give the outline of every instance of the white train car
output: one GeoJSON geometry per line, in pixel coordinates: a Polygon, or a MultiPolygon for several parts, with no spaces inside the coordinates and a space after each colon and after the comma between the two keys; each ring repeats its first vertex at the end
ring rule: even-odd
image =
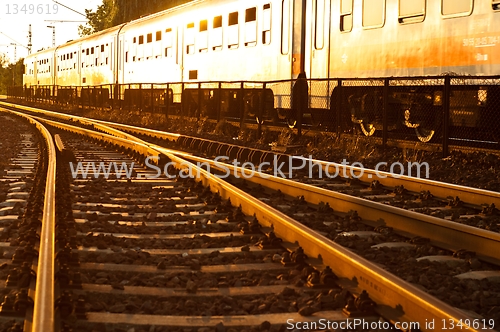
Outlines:
{"type": "Polygon", "coordinates": [[[282,1],[272,0],[247,1],[227,0],[225,1],[195,1],[186,5],[135,21],[124,26],[119,35],[121,48],[119,54],[123,54],[119,69],[119,83],[133,83],[144,82],[151,83],[228,80],[254,80],[285,79],[290,78],[291,59],[289,49],[281,53],[281,19],[282,1]]]}
{"type": "Polygon", "coordinates": [[[79,54],[80,58],[79,64],[80,70],[80,77],[79,86],[95,86],[109,84],[114,84],[116,80],[116,67],[117,49],[116,51],[117,36],[123,25],[114,27],[87,37],[80,40],[79,48],[80,48],[79,54]]]}
{"type": "Polygon", "coordinates": [[[42,50],[25,58],[24,62],[25,68],[25,72],[23,76],[23,83],[26,85],[54,85],[54,67],[56,62],[54,58],[54,52],[55,48],[49,48],[51,49],[42,50]]]}
{"type": "Polygon", "coordinates": [[[55,85],[68,86],[73,86],[77,85],[77,82],[81,82],[80,77],[81,70],[79,66],[80,52],[80,41],[73,41],[58,47],[55,50],[55,57],[57,62],[56,69],[55,81],[55,85]]]}
{"type": "MultiPolygon", "coordinates": [[[[50,83],[46,79],[44,83],[66,86],[82,86],[108,84],[186,82],[227,80],[266,81],[273,79],[289,79],[297,76],[302,59],[300,45],[300,22],[294,24],[294,12],[301,11],[301,3],[290,0],[260,0],[251,2],[238,0],[198,0],[187,4],[108,29],[47,51],[53,53],[51,62],[56,65],[55,78],[50,83]]],[[[39,83],[26,69],[25,83],[29,85],[39,83]]],[[[28,56],[25,60],[27,67],[39,53],[28,56]]]]}

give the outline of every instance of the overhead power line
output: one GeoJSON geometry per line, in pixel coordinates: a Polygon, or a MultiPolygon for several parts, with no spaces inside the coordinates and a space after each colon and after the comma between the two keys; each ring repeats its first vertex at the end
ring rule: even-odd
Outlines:
{"type": "Polygon", "coordinates": [[[11,37],[0,31],[0,35],[1,34],[5,36],[10,39],[10,40],[14,42],[18,45],[23,47],[28,48],[28,47],[20,43],[11,37]]]}
{"type": "Polygon", "coordinates": [[[85,23],[88,21],[71,20],[44,20],[45,22],[54,23],[85,23]]]}
{"type": "Polygon", "coordinates": [[[52,0],[53,2],[70,10],[76,13],[85,17],[86,17],[86,15],[75,10],[55,0],[52,0]]]}

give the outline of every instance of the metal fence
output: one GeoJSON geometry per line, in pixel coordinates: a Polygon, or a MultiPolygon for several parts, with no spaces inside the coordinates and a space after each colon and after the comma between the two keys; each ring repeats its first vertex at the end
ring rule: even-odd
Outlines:
{"type": "Polygon", "coordinates": [[[8,98],[16,98],[31,102],[83,108],[135,110],[172,116],[236,121],[241,123],[256,122],[260,131],[265,125],[286,126],[298,129],[299,135],[304,128],[344,134],[378,137],[385,146],[389,138],[442,144],[443,155],[447,155],[449,144],[481,148],[500,149],[500,77],[446,76],[435,77],[372,78],[368,79],[304,79],[263,82],[195,82],[152,84],[126,84],[77,87],[65,86],[35,86],[13,87],[8,89],[8,98]]]}

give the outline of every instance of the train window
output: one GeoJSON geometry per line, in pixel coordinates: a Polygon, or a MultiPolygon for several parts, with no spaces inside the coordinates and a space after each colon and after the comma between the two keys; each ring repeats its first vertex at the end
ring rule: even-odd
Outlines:
{"type": "Polygon", "coordinates": [[[136,37],[133,37],[133,43],[136,43],[137,39],[136,41],[136,37]]]}
{"type": "Polygon", "coordinates": [[[186,27],[185,39],[186,47],[186,54],[194,54],[195,44],[194,23],[188,23],[186,27]]]}
{"type": "Polygon", "coordinates": [[[247,9],[246,8],[245,15],[245,20],[246,24],[248,22],[256,21],[256,7],[251,8],[247,9]]]}
{"type": "Polygon", "coordinates": [[[323,48],[324,44],[324,39],[325,19],[324,21],[325,13],[325,0],[316,0],[314,4],[315,4],[315,49],[319,50],[323,48]]]}
{"type": "Polygon", "coordinates": [[[492,0],[492,6],[493,10],[500,10],[500,0],[492,0]]]}
{"type": "Polygon", "coordinates": [[[148,33],[150,34],[147,34],[147,43],[151,43],[153,39],[152,37],[152,33],[148,33]]]}
{"type": "Polygon", "coordinates": [[[144,44],[144,37],[142,34],[140,37],[139,35],[138,44],[144,44]]]}
{"type": "Polygon", "coordinates": [[[229,14],[228,21],[228,47],[232,49],[233,48],[237,48],[239,43],[239,39],[238,18],[238,12],[233,12],[229,14]]]}
{"type": "Polygon", "coordinates": [[[233,12],[229,14],[228,23],[229,26],[236,25],[238,24],[238,12],[233,12]]]}
{"type": "Polygon", "coordinates": [[[91,54],[94,54],[94,47],[92,47],[91,50],[91,54]]]}
{"type": "Polygon", "coordinates": [[[271,40],[271,5],[266,3],[263,7],[262,28],[262,43],[267,45],[270,44],[271,40]]]}
{"type": "Polygon", "coordinates": [[[363,4],[362,23],[363,27],[368,28],[378,28],[383,26],[385,21],[385,0],[363,0],[363,4]]]}
{"type": "Polygon", "coordinates": [[[173,43],[173,33],[171,28],[167,28],[165,31],[165,38],[164,42],[165,50],[165,57],[172,57],[173,55],[172,49],[173,43]]]}
{"type": "Polygon", "coordinates": [[[399,13],[398,20],[400,24],[409,23],[414,23],[421,22],[425,19],[426,4],[426,0],[399,0],[399,13]]]}
{"type": "Polygon", "coordinates": [[[448,17],[467,16],[472,13],[473,5],[473,0],[442,0],[442,15],[448,17]]]}
{"type": "Polygon", "coordinates": [[[245,14],[245,46],[255,46],[257,43],[257,32],[256,15],[257,7],[252,7],[254,8],[250,8],[246,9],[245,14]]]}
{"type": "Polygon", "coordinates": [[[282,5],[282,11],[281,34],[281,52],[284,56],[285,55],[289,53],[289,41],[290,19],[290,0],[283,0],[282,5]]]}
{"type": "Polygon", "coordinates": [[[210,37],[212,49],[215,50],[221,50],[222,48],[223,41],[222,26],[222,17],[221,15],[213,18],[213,28],[211,32],[211,37],[210,37]]]}
{"type": "Polygon", "coordinates": [[[353,25],[353,0],[341,0],[340,5],[340,31],[344,32],[348,32],[352,31],[353,25]]]}
{"type": "Polygon", "coordinates": [[[102,44],[101,47],[101,52],[104,52],[104,44],[102,44]]]}
{"type": "Polygon", "coordinates": [[[88,47],[86,50],[86,55],[89,55],[90,53],[90,51],[88,47]]]}
{"type": "Polygon", "coordinates": [[[199,52],[207,52],[208,50],[208,30],[207,32],[208,26],[208,20],[201,20],[199,24],[199,33],[198,40],[199,52]]]}
{"type": "Polygon", "coordinates": [[[207,29],[208,21],[206,20],[202,20],[201,22],[200,20],[199,30],[200,32],[207,31],[207,29]]]}
{"type": "Polygon", "coordinates": [[[222,17],[221,15],[219,16],[214,17],[213,22],[213,29],[220,28],[222,27],[222,17]]]}
{"type": "Polygon", "coordinates": [[[129,52],[127,52],[129,51],[125,52],[125,62],[128,62],[128,56],[129,52]]]}
{"type": "Polygon", "coordinates": [[[162,38],[162,33],[161,31],[157,31],[156,33],[156,37],[155,39],[156,41],[160,41],[162,38]]]}

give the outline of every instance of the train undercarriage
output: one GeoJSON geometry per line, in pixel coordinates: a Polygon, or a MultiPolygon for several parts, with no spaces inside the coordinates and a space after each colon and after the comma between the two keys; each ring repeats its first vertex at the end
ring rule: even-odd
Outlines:
{"type": "Polygon", "coordinates": [[[296,82],[287,82],[278,87],[272,84],[257,86],[234,85],[227,87],[217,83],[195,84],[174,84],[158,87],[151,85],[134,85],[87,87],[59,87],[49,86],[24,88],[17,93],[29,99],[49,99],[55,103],[106,108],[132,109],[198,118],[205,117],[219,120],[224,118],[233,121],[265,123],[279,125],[280,123],[291,128],[300,126],[321,127],[328,131],[341,133],[356,132],[366,136],[374,136],[379,132],[412,133],[420,142],[428,142],[439,138],[444,125],[452,132],[460,132],[461,136],[470,135],[482,140],[499,140],[500,87],[496,85],[451,85],[448,91],[441,85],[340,86],[329,88],[330,96],[324,94],[320,95],[313,88],[311,82],[296,89],[296,82]]]}

